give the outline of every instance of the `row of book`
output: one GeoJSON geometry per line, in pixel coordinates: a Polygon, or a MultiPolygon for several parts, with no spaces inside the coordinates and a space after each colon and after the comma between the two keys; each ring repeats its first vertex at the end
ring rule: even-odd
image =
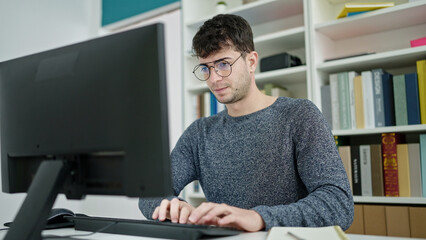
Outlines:
{"type": "Polygon", "coordinates": [[[393,75],[381,69],[374,69],[370,71],[364,71],[360,73],[353,71],[334,73],[329,75],[329,85],[321,86],[322,110],[332,129],[336,130],[345,129],[357,129],[418,124],[426,124],[426,60],[421,60],[417,62],[417,72],[397,75],[393,75]]]}
{"type": "MultiPolygon", "coordinates": [[[[196,114],[195,118],[208,117],[217,114],[225,109],[225,105],[217,101],[217,100],[213,93],[209,91],[209,92],[202,93],[196,96],[195,105],[196,110],[196,114]]],[[[261,91],[266,95],[280,97],[278,96],[292,97],[291,93],[284,87],[271,83],[267,83],[261,91]]]]}
{"type": "Polygon", "coordinates": [[[337,17],[337,19],[342,18],[348,17],[364,13],[369,12],[376,10],[395,6],[394,2],[382,2],[364,3],[352,2],[350,3],[346,3],[337,17]]]}
{"type": "MultiPolygon", "coordinates": [[[[426,197],[426,134],[420,134],[420,143],[404,143],[404,136],[397,133],[382,133],[382,144],[360,145],[339,145],[338,149],[350,182],[353,195],[364,196],[388,196],[411,197],[426,197]]],[[[340,137],[335,137],[336,141],[340,137]]]]}

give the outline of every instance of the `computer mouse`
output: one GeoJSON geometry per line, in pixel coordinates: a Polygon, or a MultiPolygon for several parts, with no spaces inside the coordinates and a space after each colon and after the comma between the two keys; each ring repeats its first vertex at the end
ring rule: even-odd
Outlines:
{"type": "Polygon", "coordinates": [[[67,220],[63,218],[66,216],[75,216],[75,214],[70,210],[62,208],[53,208],[51,211],[47,220],[47,225],[52,224],[67,222],[70,222],[67,220]]]}
{"type": "MultiPolygon", "coordinates": [[[[55,208],[53,209],[52,209],[47,219],[47,223],[46,224],[45,229],[52,229],[69,227],[73,227],[74,223],[64,218],[66,216],[73,216],[77,215],[75,214],[70,210],[62,208],[55,208]]],[[[10,227],[12,223],[13,222],[9,222],[4,224],[4,226],[10,227]]]]}

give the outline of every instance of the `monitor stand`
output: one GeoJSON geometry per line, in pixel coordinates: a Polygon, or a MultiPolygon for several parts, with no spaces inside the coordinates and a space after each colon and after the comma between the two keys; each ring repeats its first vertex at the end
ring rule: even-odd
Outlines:
{"type": "Polygon", "coordinates": [[[41,233],[45,226],[49,215],[58,194],[68,176],[70,176],[71,167],[66,160],[46,160],[41,163],[31,184],[28,190],[28,194],[20,208],[4,240],[28,239],[35,240],[41,240],[42,238],[41,233]]]}

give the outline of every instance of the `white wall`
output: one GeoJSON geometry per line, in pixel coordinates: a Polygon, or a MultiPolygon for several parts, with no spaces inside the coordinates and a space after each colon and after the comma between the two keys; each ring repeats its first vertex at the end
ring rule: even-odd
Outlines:
{"type": "MultiPolygon", "coordinates": [[[[36,0],[0,0],[0,61],[6,60],[85,40],[108,32],[99,29],[101,12],[101,0],[36,0]]],[[[170,142],[172,149],[182,131],[182,105],[181,56],[180,9],[137,24],[142,25],[153,22],[164,22],[166,26],[166,49],[168,73],[169,115],[170,142]]],[[[67,208],[75,212],[98,216],[106,216],[128,218],[143,218],[137,206],[137,199],[130,199],[126,197],[114,196],[88,196],[83,201],[68,200],[61,194],[53,207],[67,208]]],[[[18,210],[26,194],[6,194],[0,191],[0,225],[8,221],[12,221],[18,210]]]]}

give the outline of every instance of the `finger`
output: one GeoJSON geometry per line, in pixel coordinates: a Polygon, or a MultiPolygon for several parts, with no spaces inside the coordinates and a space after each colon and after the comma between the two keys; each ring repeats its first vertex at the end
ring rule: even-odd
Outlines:
{"type": "Polygon", "coordinates": [[[173,223],[177,223],[179,219],[180,204],[180,200],[176,198],[175,198],[171,200],[170,205],[170,218],[173,223]]]}
{"type": "Polygon", "coordinates": [[[152,219],[154,219],[154,220],[158,219],[159,213],[159,207],[156,207],[152,215],[152,219]]]}
{"type": "Polygon", "coordinates": [[[161,221],[167,220],[166,219],[168,212],[169,214],[170,201],[166,199],[164,199],[161,203],[159,209],[159,218],[157,218],[161,221]]]}
{"type": "Polygon", "coordinates": [[[218,204],[212,203],[203,203],[198,207],[190,214],[189,221],[195,224],[210,211],[218,204]]]}
{"type": "Polygon", "coordinates": [[[225,216],[230,215],[232,212],[232,207],[228,205],[222,203],[217,205],[208,212],[204,217],[205,220],[210,221],[215,218],[221,218],[225,216]]]}
{"type": "Polygon", "coordinates": [[[179,223],[184,224],[186,224],[188,222],[188,218],[191,212],[189,208],[190,207],[183,207],[180,212],[179,223]]]}

